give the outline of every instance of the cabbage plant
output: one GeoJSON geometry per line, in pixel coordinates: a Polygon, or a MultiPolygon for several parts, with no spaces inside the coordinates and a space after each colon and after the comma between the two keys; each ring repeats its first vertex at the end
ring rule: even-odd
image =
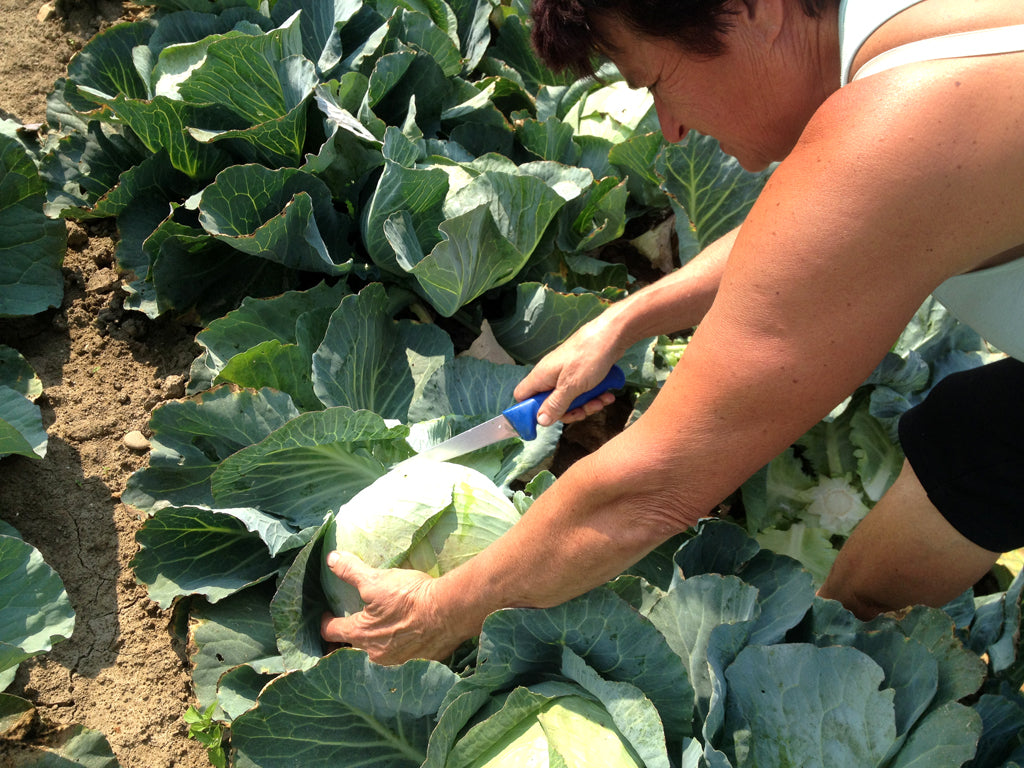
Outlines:
{"type": "MultiPolygon", "coordinates": [[[[287,766],[301,755],[305,766],[369,763],[406,768],[455,768],[515,765],[602,765],[659,768],[770,766],[893,766],[938,765],[1000,768],[1021,763],[1024,708],[1017,657],[1024,577],[1000,597],[976,602],[968,595],[943,610],[923,608],[862,623],[837,603],[816,597],[812,578],[796,561],[763,549],[737,525],[709,520],[672,557],[677,573],[665,590],[629,575],[555,608],[498,610],[485,620],[475,655],[452,666],[418,660],[394,668],[371,664],[363,651],[344,648],[270,681],[231,726],[238,765],[287,766]]],[[[231,701],[242,677],[233,671],[222,677],[220,697],[231,701]]],[[[250,654],[246,675],[261,661],[250,654]]]]}
{"type": "Polygon", "coordinates": [[[488,704],[497,711],[469,727],[450,752],[445,765],[462,768],[498,768],[502,766],[563,766],[567,768],[586,768],[597,765],[613,768],[644,768],[645,763],[619,730],[613,717],[603,703],[580,686],[559,682],[547,682],[518,688],[488,704]]]}
{"type": "Polygon", "coordinates": [[[46,188],[36,167],[40,150],[29,130],[10,120],[0,120],[0,317],[16,317],[33,315],[60,305],[63,295],[63,277],[61,270],[66,247],[66,229],[63,222],[47,218],[44,214],[46,188]]]}
{"type": "MultiPolygon", "coordinates": [[[[54,644],[71,636],[74,629],[76,616],[60,576],[46,563],[38,550],[23,539],[15,528],[0,520],[0,743],[24,741],[24,724],[38,719],[35,705],[27,699],[4,692],[14,681],[21,662],[50,651],[54,644]]],[[[105,736],[99,732],[80,725],[67,727],[58,746],[24,744],[19,751],[21,764],[81,765],[86,764],[100,768],[116,768],[118,763],[105,736]]]]}
{"type": "MultiPolygon", "coordinates": [[[[39,147],[35,130],[6,119],[0,121],[0,319],[33,316],[60,305],[63,297],[63,276],[61,269],[66,249],[66,230],[64,222],[44,216],[45,186],[38,173],[39,147]]],[[[51,649],[54,643],[72,636],[76,616],[60,577],[43,559],[41,553],[8,524],[0,520],[0,717],[0,741],[21,722],[28,722],[34,706],[28,700],[1,692],[11,685],[21,662],[51,649]]],[[[0,344],[0,459],[14,455],[36,460],[46,457],[48,440],[39,406],[34,401],[42,395],[44,385],[24,356],[12,347],[0,344]]],[[[112,758],[103,736],[89,730],[79,742],[77,733],[69,741],[68,754],[77,753],[82,742],[99,742],[112,758]]]]}
{"type": "MultiPolygon", "coordinates": [[[[134,570],[154,601],[187,614],[193,677],[200,706],[231,726],[234,763],[248,766],[361,764],[432,768],[489,759],[545,733],[532,755],[571,765],[565,730],[605,733],[603,765],[615,756],[650,768],[814,764],[826,750],[831,765],[928,765],[938,759],[979,768],[1020,762],[1019,585],[996,597],[864,624],[814,594],[814,578],[797,562],[762,548],[745,534],[773,527],[799,533],[820,478],[841,478],[868,503],[876,500],[900,465],[891,425],[946,370],[980,361],[978,340],[956,332],[927,309],[857,395],[742,490],[747,531],[721,522],[671,542],[611,584],[549,611],[505,610],[488,617],[475,652],[446,661],[380,667],[352,648],[325,654],[318,623],[330,606],[322,565],[329,548],[359,549],[371,561],[442,571],[458,560],[456,542],[480,550],[477,498],[483,488],[491,532],[510,524],[551,481],[538,472],[559,444],[558,428],[527,445],[514,440],[475,453],[431,474],[414,493],[405,483],[417,452],[500,412],[529,365],[633,288],[640,276],[621,251],[622,238],[674,214],[675,264],[741,221],[769,174],[747,174],[703,135],[666,148],[645,97],[622,89],[616,72],[603,70],[600,83],[554,75],[531,55],[525,4],[472,0],[313,2],[309,0],[162,0],[148,17],[104,30],[75,57],[49,100],[50,152],[42,161],[50,215],[116,219],[128,307],[154,316],[171,314],[203,327],[186,397],[153,412],[150,464],[131,478],[122,499],[145,513],[134,570]],[[488,328],[506,362],[462,356],[488,328]],[[367,533],[378,526],[401,528],[385,551],[367,533]],[[512,717],[512,703],[541,698],[533,716],[512,717]]],[[[645,339],[622,362],[632,388],[650,400],[671,358],[645,339]]],[[[818,527],[793,549],[837,543],[818,527]]]]}
{"type": "MultiPolygon", "coordinates": [[[[39,149],[31,131],[10,120],[0,120],[0,318],[31,316],[60,305],[63,295],[63,277],[61,269],[66,248],[66,230],[63,223],[44,216],[45,188],[37,169],[39,149]]],[[[42,384],[25,359],[12,348],[0,344],[0,458],[14,453],[33,459],[45,457],[47,440],[39,408],[33,402],[42,392],[42,384]]]]}
{"type": "Polygon", "coordinates": [[[45,562],[37,549],[24,541],[12,526],[0,520],[0,628],[0,692],[10,685],[20,662],[51,649],[53,643],[71,636],[75,622],[75,614],[59,575],[45,562]]]}

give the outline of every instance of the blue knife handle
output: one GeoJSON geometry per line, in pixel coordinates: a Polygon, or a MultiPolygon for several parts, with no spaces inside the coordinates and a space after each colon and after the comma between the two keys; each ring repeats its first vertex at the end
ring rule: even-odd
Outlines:
{"type": "MultiPolygon", "coordinates": [[[[539,393],[512,406],[502,412],[522,439],[527,440],[534,440],[537,435],[537,415],[541,405],[552,392],[539,393]]],[[[608,390],[621,388],[625,382],[625,375],[620,367],[613,365],[609,372],[601,382],[594,388],[576,397],[570,404],[567,411],[578,408],[608,390]]]]}

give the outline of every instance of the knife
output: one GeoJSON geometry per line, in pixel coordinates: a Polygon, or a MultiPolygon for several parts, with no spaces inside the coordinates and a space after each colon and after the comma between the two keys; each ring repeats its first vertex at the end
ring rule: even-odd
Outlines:
{"type": "MultiPolygon", "coordinates": [[[[438,461],[445,461],[509,438],[519,437],[525,440],[534,440],[537,435],[537,415],[541,405],[552,392],[547,391],[528,398],[506,409],[499,415],[458,435],[444,441],[417,455],[414,459],[425,458],[438,461]]],[[[597,386],[575,398],[570,404],[567,411],[580,407],[608,390],[621,388],[625,382],[624,372],[617,366],[612,366],[611,370],[597,386]]]]}

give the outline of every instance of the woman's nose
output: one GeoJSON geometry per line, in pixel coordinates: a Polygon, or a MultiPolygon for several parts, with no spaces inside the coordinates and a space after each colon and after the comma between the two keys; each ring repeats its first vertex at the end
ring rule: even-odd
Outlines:
{"type": "Polygon", "coordinates": [[[678,120],[673,115],[671,110],[667,108],[665,104],[655,97],[654,104],[663,136],[668,142],[675,143],[683,140],[688,133],[688,129],[678,120]]]}

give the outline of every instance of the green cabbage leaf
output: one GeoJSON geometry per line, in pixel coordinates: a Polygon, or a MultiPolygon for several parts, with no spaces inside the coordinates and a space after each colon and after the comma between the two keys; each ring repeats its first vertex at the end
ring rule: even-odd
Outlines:
{"type": "Polygon", "coordinates": [[[8,524],[0,522],[0,615],[4,619],[0,624],[0,692],[13,682],[17,667],[22,661],[50,650],[54,643],[71,636],[75,622],[75,614],[59,575],[46,563],[37,549],[23,540],[15,529],[8,524]]]}

